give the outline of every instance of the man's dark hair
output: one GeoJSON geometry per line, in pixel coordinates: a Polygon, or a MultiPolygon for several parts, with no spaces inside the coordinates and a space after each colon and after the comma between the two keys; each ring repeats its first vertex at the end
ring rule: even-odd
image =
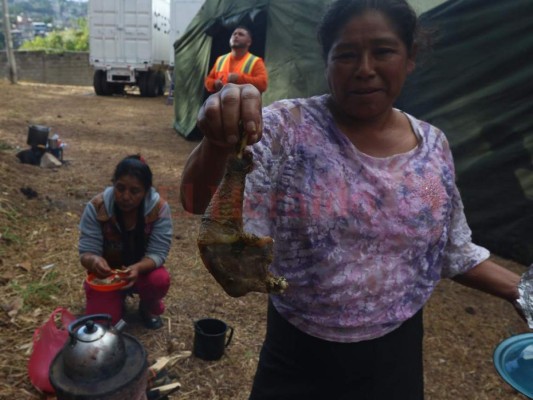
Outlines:
{"type": "Polygon", "coordinates": [[[244,25],[238,25],[238,26],[234,28],[233,32],[237,29],[242,29],[246,31],[252,40],[253,38],[252,32],[250,28],[244,25]]]}

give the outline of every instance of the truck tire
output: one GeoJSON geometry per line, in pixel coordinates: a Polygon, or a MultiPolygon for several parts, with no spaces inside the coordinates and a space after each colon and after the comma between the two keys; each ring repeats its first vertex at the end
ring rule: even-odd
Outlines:
{"type": "Polygon", "coordinates": [[[93,86],[96,94],[100,96],[108,96],[112,95],[114,91],[112,84],[108,83],[107,80],[106,72],[102,70],[98,70],[94,72],[93,82],[93,86]]]}
{"type": "Polygon", "coordinates": [[[110,96],[114,93],[114,89],[113,84],[108,82],[106,76],[105,71],[104,73],[104,78],[101,83],[102,91],[104,96],[110,96]]]}
{"type": "Polygon", "coordinates": [[[148,71],[144,73],[139,77],[139,90],[141,93],[141,97],[155,97],[160,95],[160,81],[159,72],[155,71],[148,71]]]}
{"type": "Polygon", "coordinates": [[[157,73],[157,88],[158,96],[164,96],[165,92],[166,82],[166,78],[164,72],[160,71],[159,71],[157,73]]]}
{"type": "Polygon", "coordinates": [[[146,93],[145,80],[145,73],[139,73],[137,77],[137,85],[139,89],[140,95],[142,97],[146,97],[145,91],[146,93]]]}
{"type": "Polygon", "coordinates": [[[94,73],[93,80],[93,84],[94,90],[96,95],[100,96],[103,95],[102,84],[102,80],[105,79],[105,75],[104,71],[100,70],[96,70],[94,73]]]}
{"type": "Polygon", "coordinates": [[[148,71],[141,74],[139,78],[139,88],[141,97],[153,97],[157,96],[158,87],[157,84],[157,74],[153,71],[148,71]]]}

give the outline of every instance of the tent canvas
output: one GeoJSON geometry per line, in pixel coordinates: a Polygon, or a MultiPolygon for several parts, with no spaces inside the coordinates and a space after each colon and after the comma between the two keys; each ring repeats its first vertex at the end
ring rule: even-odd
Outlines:
{"type": "Polygon", "coordinates": [[[425,63],[419,64],[407,82],[398,105],[402,109],[441,128],[450,142],[456,165],[457,181],[462,197],[468,222],[473,232],[474,241],[486,247],[496,254],[528,265],[533,263],[533,97],[533,67],[527,62],[533,50],[533,20],[524,16],[533,15],[533,2],[529,0],[449,0],[421,15],[422,25],[436,30],[436,41],[425,63]]]}
{"type": "MultiPolygon", "coordinates": [[[[183,36],[174,44],[175,50],[174,87],[175,129],[189,140],[199,138],[195,129],[197,112],[207,95],[203,86],[203,79],[207,75],[217,56],[229,52],[229,38],[233,29],[242,23],[252,29],[253,43],[250,51],[255,54],[264,58],[269,75],[269,87],[263,95],[263,104],[267,105],[278,99],[303,97],[324,93],[327,89],[324,74],[324,65],[317,40],[316,31],[325,7],[332,0],[206,0],[199,12],[191,22],[183,36]]],[[[415,10],[420,13],[446,1],[447,0],[409,0],[415,10]]]]}
{"type": "Polygon", "coordinates": [[[182,38],[175,43],[174,99],[175,107],[175,129],[186,138],[194,138],[197,113],[206,95],[203,85],[203,81],[217,56],[229,51],[229,38],[233,29],[238,25],[243,24],[251,28],[253,35],[253,44],[249,51],[264,58],[269,76],[269,87],[263,95],[263,104],[267,105],[277,99],[289,97],[302,97],[322,93],[326,90],[322,61],[316,37],[316,28],[325,6],[330,0],[255,0],[207,0],[188,28],[182,38]]]}
{"type": "Polygon", "coordinates": [[[417,14],[421,14],[438,6],[448,0],[408,0],[408,1],[413,8],[417,13],[417,14]]]}
{"type": "MultiPolygon", "coordinates": [[[[207,0],[191,22],[183,36],[175,43],[174,94],[175,121],[174,126],[179,133],[189,139],[199,138],[195,129],[197,112],[207,95],[203,86],[203,80],[215,61],[216,57],[229,51],[229,38],[234,28],[238,25],[243,24],[251,28],[253,35],[252,53],[264,58],[269,76],[269,87],[263,95],[263,104],[267,105],[282,98],[304,97],[324,93],[327,87],[324,75],[324,64],[320,55],[320,49],[317,41],[316,30],[325,7],[331,0],[207,0]]],[[[447,0],[409,0],[417,12],[423,12],[447,0]]]]}
{"type": "MultiPolygon", "coordinates": [[[[428,121],[443,129],[450,142],[456,163],[459,188],[465,204],[465,211],[476,242],[487,247],[496,254],[527,264],[533,263],[533,211],[533,180],[531,157],[533,149],[533,100],[533,68],[526,62],[533,49],[533,37],[529,33],[533,27],[533,20],[523,16],[532,15],[533,4],[531,0],[410,0],[421,16],[422,25],[438,29],[432,53],[423,64],[419,64],[408,80],[398,106],[417,117],[428,121]]],[[[269,89],[263,94],[263,103],[268,104],[280,98],[304,97],[325,92],[324,68],[316,38],[316,28],[328,0],[207,0],[181,39],[175,43],[175,129],[188,139],[194,139],[197,113],[206,95],[202,81],[218,55],[228,51],[228,42],[231,31],[237,24],[244,23],[252,26],[255,41],[251,51],[264,58],[269,74],[269,89]]]]}

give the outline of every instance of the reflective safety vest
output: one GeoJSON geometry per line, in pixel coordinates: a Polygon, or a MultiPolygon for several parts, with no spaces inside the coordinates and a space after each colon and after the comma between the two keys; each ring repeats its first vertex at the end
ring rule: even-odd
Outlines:
{"type": "Polygon", "coordinates": [[[247,53],[239,62],[236,71],[229,71],[229,62],[231,53],[229,53],[218,57],[216,64],[216,69],[217,75],[222,74],[226,80],[227,79],[227,75],[232,72],[239,72],[243,74],[250,74],[259,58],[251,53],[247,53]]]}

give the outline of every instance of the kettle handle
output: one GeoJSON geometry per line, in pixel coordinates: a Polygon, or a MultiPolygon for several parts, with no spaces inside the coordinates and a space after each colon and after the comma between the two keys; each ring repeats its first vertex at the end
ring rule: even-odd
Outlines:
{"type": "Polygon", "coordinates": [[[73,339],[77,338],[75,334],[74,329],[83,324],[89,321],[91,321],[105,319],[112,322],[112,318],[110,314],[93,314],[95,315],[90,315],[82,317],[76,320],[69,324],[68,329],[69,336],[73,339]]]}

